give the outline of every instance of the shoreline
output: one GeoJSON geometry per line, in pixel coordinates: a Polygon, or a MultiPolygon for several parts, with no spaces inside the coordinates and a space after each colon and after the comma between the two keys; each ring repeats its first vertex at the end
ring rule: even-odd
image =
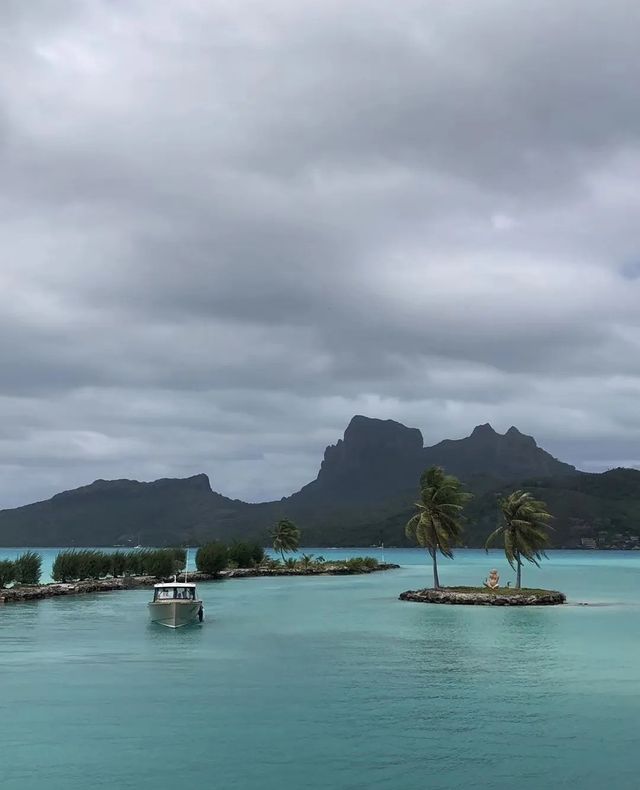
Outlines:
{"type": "Polygon", "coordinates": [[[405,601],[442,605],[519,606],[549,606],[562,605],[566,603],[566,595],[558,591],[526,589],[516,590],[512,588],[504,588],[493,591],[480,589],[470,589],[466,590],[451,588],[443,588],[437,589],[428,588],[419,590],[409,590],[400,594],[399,599],[405,601]]]}
{"type": "MultiPolygon", "coordinates": [[[[97,579],[63,583],[54,582],[43,584],[0,589],[0,604],[39,600],[70,595],[78,595],[153,587],[156,583],[173,581],[173,577],[162,579],[151,576],[128,576],[122,577],[97,579]]],[[[328,563],[321,568],[296,569],[280,568],[275,569],[259,568],[241,568],[222,571],[216,575],[196,571],[188,573],[188,580],[195,582],[222,581],[229,579],[253,578],[275,576],[319,576],[362,575],[396,569],[401,566],[393,563],[380,563],[377,567],[353,569],[340,565],[328,563]]],[[[179,573],[178,579],[184,575],[179,573]]]]}

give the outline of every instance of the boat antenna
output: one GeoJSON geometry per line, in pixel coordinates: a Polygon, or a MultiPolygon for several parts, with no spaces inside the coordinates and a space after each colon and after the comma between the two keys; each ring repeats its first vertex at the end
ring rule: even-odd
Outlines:
{"type": "Polygon", "coordinates": [[[188,569],[189,555],[189,547],[187,546],[186,550],[185,569],[185,573],[184,575],[185,579],[184,579],[186,584],[187,580],[188,569]]]}

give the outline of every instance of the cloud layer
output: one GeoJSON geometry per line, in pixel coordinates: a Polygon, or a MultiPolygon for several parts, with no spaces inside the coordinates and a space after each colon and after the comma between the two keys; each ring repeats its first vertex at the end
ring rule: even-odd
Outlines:
{"type": "Polygon", "coordinates": [[[502,0],[312,2],[305,0],[179,2],[47,0],[7,0],[0,10],[0,365],[0,505],[12,506],[102,477],[150,478],[207,471],[218,491],[253,500],[286,495],[315,476],[323,446],[339,437],[352,413],[394,418],[422,429],[427,443],[467,434],[475,423],[490,421],[499,430],[515,424],[557,455],[587,470],[640,463],[640,234],[640,109],[635,88],[640,79],[640,7],[630,0],[513,3],[502,0]]]}

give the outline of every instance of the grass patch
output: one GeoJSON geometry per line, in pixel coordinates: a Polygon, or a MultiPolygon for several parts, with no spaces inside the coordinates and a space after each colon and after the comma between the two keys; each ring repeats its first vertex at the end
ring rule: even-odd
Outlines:
{"type": "Polygon", "coordinates": [[[469,586],[459,586],[457,587],[441,587],[439,591],[446,592],[454,592],[474,594],[483,593],[504,596],[531,595],[541,596],[558,591],[530,588],[526,588],[516,589],[512,587],[501,587],[492,589],[482,586],[475,587],[469,586]]]}

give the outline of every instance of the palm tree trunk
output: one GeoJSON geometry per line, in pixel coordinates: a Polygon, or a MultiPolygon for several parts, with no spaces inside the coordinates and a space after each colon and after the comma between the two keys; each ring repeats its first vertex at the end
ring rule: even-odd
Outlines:
{"type": "Polygon", "coordinates": [[[521,589],[521,573],[522,563],[518,552],[516,556],[517,564],[517,572],[516,585],[516,589],[521,589]]]}
{"type": "Polygon", "coordinates": [[[433,563],[433,583],[434,589],[439,589],[440,585],[438,573],[437,560],[437,553],[435,549],[430,549],[431,554],[433,563]]]}

